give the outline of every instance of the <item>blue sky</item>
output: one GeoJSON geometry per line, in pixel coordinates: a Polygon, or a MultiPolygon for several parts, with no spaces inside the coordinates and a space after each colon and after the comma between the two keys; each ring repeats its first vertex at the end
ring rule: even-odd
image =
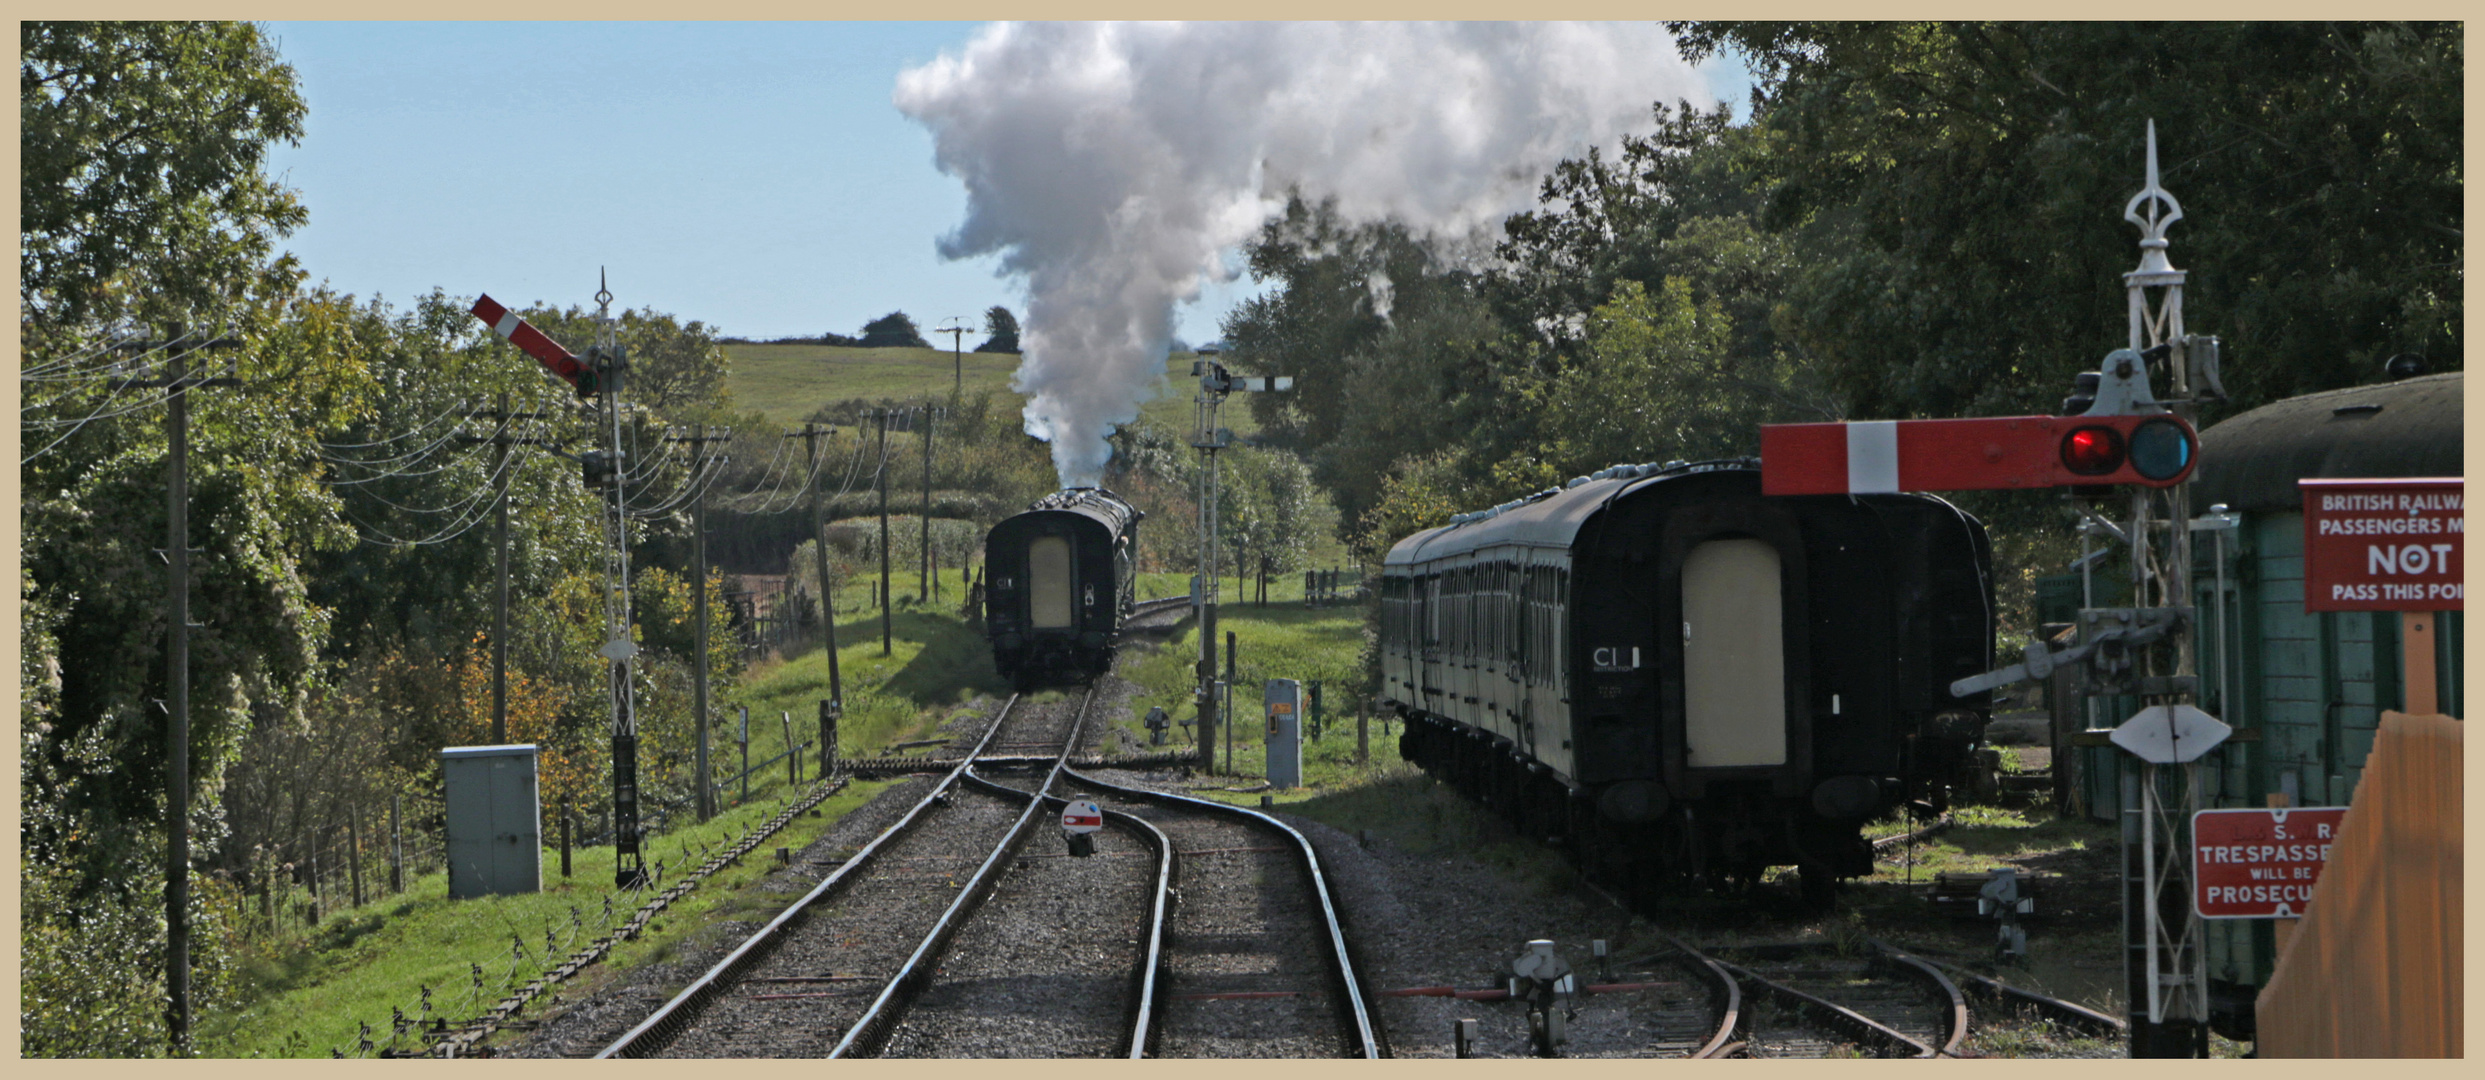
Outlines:
{"type": "MultiPolygon", "coordinates": [[[[296,69],[310,110],[302,143],[273,153],[271,171],[301,191],[312,218],[287,241],[312,276],[341,291],[403,304],[436,286],[456,295],[487,291],[505,303],[589,304],[599,265],[609,271],[617,306],[650,307],[752,338],[858,331],[864,321],[902,309],[927,330],[956,315],[979,331],[982,311],[999,303],[1025,314],[1014,284],[994,276],[994,259],[943,262],[933,243],[963,218],[964,188],[932,166],[932,137],[890,104],[897,73],[967,44],[977,23],[483,23],[269,22],[281,56],[296,69]]],[[[1213,289],[1183,311],[1179,335],[1195,344],[1215,338],[1218,317],[1256,289],[1247,281],[1213,289]]],[[[1741,104],[1748,81],[1738,66],[1708,67],[1713,94],[1741,104]]]]}

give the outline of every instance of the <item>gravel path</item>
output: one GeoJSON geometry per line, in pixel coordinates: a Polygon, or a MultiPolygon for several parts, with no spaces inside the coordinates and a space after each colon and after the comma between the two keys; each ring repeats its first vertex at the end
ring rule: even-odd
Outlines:
{"type": "MultiPolygon", "coordinates": [[[[1616,961],[1658,951],[1647,946],[1631,947],[1633,918],[1595,899],[1520,882],[1468,858],[1420,855],[1378,840],[1368,849],[1358,838],[1311,819],[1279,814],[1312,842],[1336,893],[1360,975],[1374,1000],[1373,1018],[1396,1057],[1449,1057],[1454,1055],[1453,1026],[1462,1017],[1479,1021],[1475,1057],[1531,1057],[1524,1004],[1424,996],[1380,997],[1383,990],[1448,985],[1467,990],[1499,987],[1528,940],[1548,937],[1585,982],[1602,981],[1588,947],[1591,939],[1608,939],[1616,961]]],[[[1715,1033],[1714,1005],[1706,988],[1669,963],[1613,972],[1616,982],[1658,982],[1653,990],[1576,997],[1564,1057],[1684,1057],[1715,1033]]]]}
{"type": "Polygon", "coordinates": [[[919,941],[1023,809],[1007,800],[969,790],[952,790],[854,882],[783,931],[767,957],[752,965],[664,1050],[667,1057],[821,1057],[830,1051],[919,941]],[[836,982],[790,982],[836,976],[863,976],[836,982]]]}
{"type": "MultiPolygon", "coordinates": [[[[1943,1045],[1941,1002],[1927,987],[1864,955],[1845,956],[1823,947],[1790,957],[1753,956],[1737,950],[1720,950],[1717,956],[1775,982],[1845,1007],[1934,1048],[1943,1045]]],[[[1752,1057],[1801,1057],[1850,1056],[1863,1050],[1852,1039],[1795,1011],[1774,1005],[1765,993],[1746,988],[1755,1016],[1749,1050],[1752,1057]]]]}
{"type": "MultiPolygon", "coordinates": [[[[601,1050],[722,959],[767,920],[763,917],[714,922],[676,951],[676,958],[635,969],[622,981],[573,1002],[560,1002],[529,1037],[496,1051],[503,1056],[541,1058],[588,1057],[601,1050]]],[[[925,778],[895,784],[872,801],[855,810],[794,855],[791,863],[752,888],[784,896],[786,903],[808,891],[848,856],[895,822],[924,794],[934,780],[925,778]]]]}
{"type": "MultiPolygon", "coordinates": [[[[1036,832],[979,910],[950,944],[936,977],[890,1036],[881,1057],[957,1058],[982,1057],[1118,1057],[1127,1051],[1127,1017],[1134,1008],[1134,974],[1143,950],[1144,921],[1153,896],[1157,855],[1145,841],[1112,826],[1095,834],[1095,854],[1081,859],[1066,855],[1057,824],[1040,820],[1036,832]]],[[[988,777],[1007,786],[1033,789],[1043,778],[1040,774],[988,777]]]]}
{"type": "MultiPolygon", "coordinates": [[[[1172,1058],[1341,1057],[1348,1052],[1323,952],[1327,936],[1290,840],[1219,815],[1098,794],[1099,803],[1154,823],[1175,843],[1177,903],[1170,916],[1165,940],[1167,993],[1153,1056],[1172,1058]],[[1284,997],[1202,997],[1197,995],[1285,993],[1284,997]]],[[[1147,787],[1148,775],[1104,769],[1092,775],[1108,783],[1147,787]]]]}

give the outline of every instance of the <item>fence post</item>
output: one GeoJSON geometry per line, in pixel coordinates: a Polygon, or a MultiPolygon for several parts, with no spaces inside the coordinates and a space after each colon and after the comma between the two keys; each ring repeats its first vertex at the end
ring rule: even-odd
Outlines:
{"type": "Polygon", "coordinates": [[[391,852],[390,888],[392,895],[403,891],[402,872],[403,861],[401,823],[401,793],[392,793],[390,812],[391,852]]]}
{"type": "Polygon", "coordinates": [[[318,855],[320,828],[313,826],[307,846],[308,883],[310,896],[310,911],[308,925],[317,927],[321,916],[321,895],[319,886],[318,855]]]}
{"type": "Polygon", "coordinates": [[[1369,699],[1359,702],[1358,706],[1356,726],[1357,738],[1356,763],[1360,765],[1368,763],[1369,753],[1368,727],[1369,713],[1369,699]]]}
{"type": "Polygon", "coordinates": [[[348,860],[350,890],[354,907],[361,907],[365,900],[360,877],[360,857],[358,816],[358,805],[349,803],[348,834],[349,843],[348,860]]]}
{"type": "Polygon", "coordinates": [[[781,720],[784,739],[788,752],[789,784],[798,783],[798,754],[791,736],[790,721],[790,711],[781,710],[781,720]]]}
{"type": "Polygon", "coordinates": [[[820,777],[825,780],[836,767],[839,759],[838,734],[839,717],[831,701],[823,700],[818,702],[823,744],[818,754],[820,777]]]}
{"type": "Polygon", "coordinates": [[[558,803],[558,812],[560,820],[560,843],[561,873],[564,878],[569,878],[572,873],[572,817],[567,798],[565,797],[558,803]]]}

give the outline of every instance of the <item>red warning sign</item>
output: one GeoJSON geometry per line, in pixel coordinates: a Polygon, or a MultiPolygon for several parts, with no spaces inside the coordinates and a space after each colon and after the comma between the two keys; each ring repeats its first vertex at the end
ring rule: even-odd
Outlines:
{"type": "Polygon", "coordinates": [[[1061,816],[1062,829],[1071,833],[1090,833],[1101,829],[1104,823],[1103,813],[1098,805],[1091,801],[1072,801],[1064,809],[1061,816]]]}
{"type": "Polygon", "coordinates": [[[2347,808],[2318,808],[2202,810],[2193,817],[2193,853],[2196,909],[2202,918],[2271,918],[2302,917],[2329,856],[2347,808]]]}
{"type": "Polygon", "coordinates": [[[2307,611],[2435,611],[2463,609],[2463,480],[2459,478],[2413,478],[2405,479],[2300,479],[2304,513],[2304,598],[2307,611]]]}

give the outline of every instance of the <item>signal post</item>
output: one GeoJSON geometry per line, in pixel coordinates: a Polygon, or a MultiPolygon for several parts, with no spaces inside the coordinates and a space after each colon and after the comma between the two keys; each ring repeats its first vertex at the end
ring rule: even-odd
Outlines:
{"type": "Polygon", "coordinates": [[[1191,442],[1204,456],[1198,511],[1199,545],[1198,575],[1194,578],[1192,596],[1200,644],[1195,701],[1200,769],[1214,769],[1214,739],[1218,717],[1218,687],[1216,657],[1217,558],[1219,474],[1217,452],[1231,444],[1232,432],[1217,425],[1217,413],[1227,395],[1235,391],[1258,392],[1292,389],[1293,377],[1234,377],[1213,358],[1217,353],[1203,350],[1191,369],[1201,388],[1195,396],[1195,429],[1191,442]]]}
{"type": "Polygon", "coordinates": [[[2078,643],[2060,650],[2033,641],[2018,664],[1953,683],[1953,696],[1965,697],[2024,680],[2043,679],[2061,665],[2084,665],[2084,694],[2137,696],[2144,707],[2116,728],[2096,733],[2140,760],[2140,770],[2123,774],[2122,819],[2126,985],[2133,1057],[2206,1057],[2209,1016],[2205,940],[2193,895],[2190,820],[2202,802],[2198,760],[2229,737],[2231,728],[2193,705],[2198,691],[2188,576],[2192,528],[2190,511],[2188,481],[2197,463],[2196,406],[2202,400],[2221,400],[2218,339],[2186,333],[2181,302],[2185,274],[2168,261],[2165,229],[2183,216],[2179,203],[2159,186],[2153,121],[2147,135],[2146,185],[2127,204],[2124,217],[2142,230],[2140,265],[2124,276],[2128,299],[2127,344],[2107,354],[2096,372],[2083,373],[2062,415],[1762,426],[1763,491],[1771,495],[1888,493],[1901,491],[2069,489],[2102,500],[2124,489],[2130,514],[2119,530],[2130,552],[2134,607],[2081,609],[2078,643]],[[2162,370],[2168,395],[2160,401],[2151,390],[2150,368],[2162,370]]]}

